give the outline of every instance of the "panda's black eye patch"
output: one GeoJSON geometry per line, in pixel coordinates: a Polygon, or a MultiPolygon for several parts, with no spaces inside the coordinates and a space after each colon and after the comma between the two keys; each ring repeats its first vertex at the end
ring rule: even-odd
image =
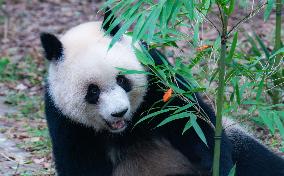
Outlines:
{"type": "Polygon", "coordinates": [[[116,78],[117,84],[120,86],[127,92],[131,91],[132,87],[130,80],[128,79],[123,75],[118,75],[116,78]]]}
{"type": "Polygon", "coordinates": [[[86,101],[91,104],[96,104],[98,101],[100,93],[100,90],[98,86],[93,84],[90,84],[88,87],[87,93],[85,97],[86,101]]]}

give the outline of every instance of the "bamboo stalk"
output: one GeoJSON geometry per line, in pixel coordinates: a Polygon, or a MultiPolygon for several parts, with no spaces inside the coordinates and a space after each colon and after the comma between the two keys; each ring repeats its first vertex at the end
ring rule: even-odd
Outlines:
{"type": "Polygon", "coordinates": [[[217,93],[217,114],[216,118],[215,139],[214,151],[213,166],[213,176],[219,176],[220,164],[220,156],[221,138],[223,129],[222,128],[222,115],[224,100],[225,77],[225,69],[226,69],[225,65],[226,53],[227,37],[228,17],[225,13],[222,14],[223,18],[223,23],[221,41],[221,46],[220,57],[218,63],[219,77],[219,81],[217,93]]]}
{"type": "MultiPolygon", "coordinates": [[[[276,23],[275,28],[276,26],[275,33],[275,50],[277,50],[281,48],[281,19],[282,11],[281,13],[282,7],[282,0],[276,0],[276,23]]],[[[276,64],[280,62],[281,58],[281,55],[278,55],[276,58],[276,64]]]]}
{"type": "MultiPolygon", "coordinates": [[[[276,51],[280,49],[281,47],[281,29],[282,11],[281,13],[282,7],[282,0],[276,0],[276,15],[275,34],[275,43],[274,50],[276,51]]],[[[281,71],[280,73],[279,70],[274,74],[272,76],[274,86],[280,85],[284,82],[284,78],[282,78],[281,71]]],[[[272,97],[271,96],[273,104],[277,104],[280,103],[280,94],[279,90],[275,89],[273,92],[272,97]]],[[[280,63],[281,65],[281,60],[283,55],[280,54],[275,57],[275,59],[271,62],[273,62],[272,66],[275,67],[279,66],[280,63]]],[[[283,90],[283,86],[279,86],[282,88],[283,90]]],[[[281,69],[281,67],[277,68],[280,69],[281,69]]]]}

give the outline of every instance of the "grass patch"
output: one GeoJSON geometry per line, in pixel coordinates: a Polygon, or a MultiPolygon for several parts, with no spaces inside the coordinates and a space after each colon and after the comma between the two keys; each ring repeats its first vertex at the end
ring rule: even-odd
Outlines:
{"type": "Polygon", "coordinates": [[[0,58],[0,80],[4,85],[7,89],[5,103],[9,104],[16,107],[20,113],[9,114],[8,117],[13,118],[20,118],[24,117],[35,118],[42,118],[44,113],[44,106],[41,88],[42,90],[43,75],[45,74],[44,63],[38,61],[28,56],[19,62],[15,63],[9,62],[9,59],[4,57],[0,58]]]}
{"type": "Polygon", "coordinates": [[[12,91],[14,92],[10,92],[6,97],[5,103],[9,104],[13,106],[16,106],[20,113],[16,112],[18,113],[9,114],[8,117],[13,118],[20,118],[24,117],[35,118],[42,118],[44,113],[44,104],[42,96],[35,95],[33,96],[29,96],[25,93],[18,92],[12,91]]]}
{"type": "Polygon", "coordinates": [[[26,141],[23,145],[24,148],[33,153],[37,156],[41,156],[43,157],[51,153],[51,141],[50,139],[48,130],[46,126],[42,127],[38,126],[37,128],[34,128],[27,126],[25,127],[28,133],[31,137],[30,140],[26,141]]]}
{"type": "Polygon", "coordinates": [[[0,81],[6,83],[13,83],[18,82],[25,81],[25,84],[29,85],[30,87],[35,86],[41,85],[43,80],[42,76],[45,74],[45,70],[43,66],[43,63],[35,62],[30,56],[26,56],[22,61],[15,63],[9,62],[9,59],[4,57],[0,58],[0,81]]]}

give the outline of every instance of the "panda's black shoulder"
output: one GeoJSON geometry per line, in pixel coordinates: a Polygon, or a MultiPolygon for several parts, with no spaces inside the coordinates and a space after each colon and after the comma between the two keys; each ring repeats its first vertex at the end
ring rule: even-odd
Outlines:
{"type": "Polygon", "coordinates": [[[284,159],[279,156],[265,146],[256,139],[244,129],[242,127],[234,125],[235,122],[231,121],[232,120],[225,119],[224,123],[225,131],[232,143],[234,148],[233,153],[232,153],[234,161],[236,164],[237,175],[246,176],[254,175],[265,176],[280,176],[284,175],[284,159]]]}

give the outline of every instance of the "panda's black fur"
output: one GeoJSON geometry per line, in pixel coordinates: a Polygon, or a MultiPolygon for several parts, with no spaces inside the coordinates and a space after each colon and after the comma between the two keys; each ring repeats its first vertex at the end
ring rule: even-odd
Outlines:
{"type": "Polygon", "coordinates": [[[284,159],[277,155],[271,151],[269,149],[259,142],[246,131],[237,125],[234,125],[235,121],[223,124],[227,127],[225,131],[231,141],[233,145],[233,160],[236,165],[236,175],[239,176],[280,176],[284,175],[284,159]]]}
{"type": "MultiPolygon", "coordinates": [[[[205,175],[210,175],[212,170],[212,165],[214,142],[214,129],[208,123],[198,119],[198,123],[206,136],[208,147],[201,141],[193,129],[188,130],[184,135],[180,135],[187,121],[184,119],[177,120],[162,127],[154,128],[161,120],[166,118],[170,114],[164,114],[156,117],[149,123],[138,124],[134,129],[132,125],[141,118],[141,114],[150,109],[155,102],[159,101],[163,97],[163,93],[160,89],[160,85],[156,84],[148,84],[147,92],[142,103],[133,116],[131,125],[121,133],[117,134],[112,134],[106,131],[97,132],[91,127],[87,127],[70,119],[59,109],[48,91],[45,94],[45,105],[46,117],[52,142],[56,171],[59,176],[92,176],[96,175],[101,176],[118,176],[128,175],[133,176],[162,175],[186,175],[190,176],[205,175]]],[[[236,133],[229,133],[234,147],[234,151],[228,136],[224,133],[222,134],[220,175],[225,176],[227,175],[235,162],[237,162],[237,172],[239,176],[252,175],[271,175],[269,170],[261,171],[258,166],[258,159],[269,159],[274,164],[276,176],[283,173],[282,159],[266,149],[260,144],[256,142],[251,137],[245,138],[237,129],[236,133]],[[249,148],[239,143],[240,141],[246,143],[246,139],[252,142],[253,147],[249,148]],[[271,156],[267,158],[261,156],[271,156]],[[249,153],[257,153],[254,155],[249,153]]],[[[41,37],[42,44],[45,50],[46,56],[48,60],[64,59],[63,55],[64,50],[59,40],[52,35],[44,33],[41,37]]],[[[207,104],[202,101],[198,94],[195,94],[196,100],[214,125],[215,123],[215,113],[207,104]]],[[[157,65],[162,64],[159,51],[152,49],[149,52],[157,65]]],[[[176,97],[169,105],[182,106],[187,104],[182,100],[176,97]]],[[[182,84],[187,83],[180,77],[179,79],[185,83],[178,83],[179,87],[186,89],[182,84]]],[[[110,35],[114,35],[120,28],[116,26],[110,35]]],[[[148,82],[156,78],[148,76],[148,82]]],[[[110,24],[106,24],[103,29],[107,30],[110,24]]],[[[50,90],[48,81],[45,89],[50,90]]],[[[268,165],[260,164],[259,166],[264,168],[268,165]]]]}

